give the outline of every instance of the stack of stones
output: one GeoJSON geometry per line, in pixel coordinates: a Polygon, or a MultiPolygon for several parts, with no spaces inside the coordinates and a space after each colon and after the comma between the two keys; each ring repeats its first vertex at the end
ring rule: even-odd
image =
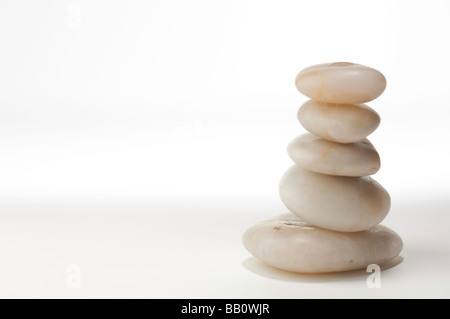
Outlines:
{"type": "Polygon", "coordinates": [[[257,224],[246,231],[243,237],[244,245],[249,252],[262,261],[275,267],[290,271],[309,273],[334,272],[365,268],[371,264],[382,264],[398,256],[403,246],[401,238],[389,228],[378,224],[386,217],[390,208],[390,196],[382,186],[369,176],[377,172],[380,167],[380,159],[377,151],[366,137],[378,127],[381,118],[375,111],[363,103],[373,100],[384,92],[387,80],[379,71],[362,65],[344,62],[315,65],[302,70],[296,77],[296,88],[311,99],[302,105],[298,113],[299,122],[309,132],[294,139],[288,146],[288,154],[295,163],[282,177],[279,189],[281,199],[291,213],[257,224]]]}

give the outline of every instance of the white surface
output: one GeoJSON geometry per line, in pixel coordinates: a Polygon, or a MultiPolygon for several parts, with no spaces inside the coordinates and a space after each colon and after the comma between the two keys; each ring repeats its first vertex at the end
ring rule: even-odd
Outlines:
{"type": "Polygon", "coordinates": [[[448,141],[450,134],[448,93],[450,68],[448,32],[450,28],[449,1],[77,1],[1,1],[0,8],[0,254],[1,296],[72,296],[201,297],[400,296],[449,296],[448,197],[450,171],[448,141]],[[393,206],[385,224],[399,232],[405,241],[404,262],[384,272],[381,290],[368,290],[361,276],[333,276],[323,279],[269,273],[267,279],[248,270],[253,264],[239,242],[243,230],[254,222],[284,212],[277,193],[280,176],[292,163],[285,152],[288,141],[303,132],[295,116],[304,99],[293,86],[296,73],[308,65],[334,61],[350,61],[377,68],[387,77],[388,87],[380,98],[367,104],[381,114],[381,126],[369,137],[381,155],[382,167],[375,177],[391,194],[393,206]],[[67,265],[80,263],[82,274],[82,289],[66,289],[67,265]]]}
{"type": "Polygon", "coordinates": [[[404,259],[400,264],[381,273],[381,288],[369,289],[366,284],[368,273],[361,271],[332,275],[299,275],[271,269],[256,262],[242,247],[241,236],[244,230],[256,220],[267,219],[285,211],[280,205],[249,202],[164,203],[151,205],[123,203],[72,205],[16,205],[2,208],[0,223],[0,297],[77,297],[222,298],[280,298],[333,297],[337,298],[444,297],[450,297],[450,236],[448,230],[450,203],[439,201],[415,201],[397,202],[386,222],[402,236],[405,246],[401,255],[404,259]],[[67,281],[70,275],[67,270],[73,263],[80,267],[81,288],[68,288],[67,281]],[[440,222],[425,222],[429,219],[440,222]]]}

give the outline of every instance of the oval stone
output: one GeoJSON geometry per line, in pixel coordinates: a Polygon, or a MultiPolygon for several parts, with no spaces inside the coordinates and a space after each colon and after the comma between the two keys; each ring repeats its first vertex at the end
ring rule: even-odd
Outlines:
{"type": "Polygon", "coordinates": [[[243,236],[243,243],[246,249],[257,258],[270,265],[284,270],[305,273],[317,273],[345,271],[365,268],[371,264],[382,264],[399,255],[403,246],[402,240],[395,232],[384,226],[378,225],[365,231],[350,233],[337,232],[318,228],[310,225],[290,213],[271,220],[261,222],[248,229],[243,236]]]}
{"type": "Polygon", "coordinates": [[[351,104],[346,104],[338,105],[309,100],[300,107],[297,115],[299,121],[304,128],[313,134],[328,140],[343,143],[350,143],[362,140],[376,130],[380,123],[380,117],[376,111],[364,104],[355,105],[351,104]]]}
{"type": "Polygon", "coordinates": [[[306,133],[296,138],[289,143],[287,150],[290,157],[298,166],[304,169],[315,172],[325,174],[341,176],[362,176],[374,174],[380,169],[380,158],[378,153],[370,141],[366,139],[359,142],[347,144],[336,143],[322,139],[312,134],[306,133]]]}
{"type": "Polygon", "coordinates": [[[388,214],[390,207],[390,197],[387,191],[378,183],[370,177],[366,176],[360,177],[350,177],[326,175],[309,171],[293,165],[283,176],[280,182],[279,193],[282,201],[290,211],[310,224],[327,229],[344,232],[355,232],[367,229],[380,223],[388,214]]]}
{"type": "Polygon", "coordinates": [[[338,62],[336,63],[330,63],[314,65],[304,69],[297,75],[295,82],[297,89],[302,93],[312,99],[323,102],[343,104],[358,104],[367,102],[373,100],[382,94],[386,87],[386,80],[382,73],[372,68],[363,65],[346,62],[338,62]]]}

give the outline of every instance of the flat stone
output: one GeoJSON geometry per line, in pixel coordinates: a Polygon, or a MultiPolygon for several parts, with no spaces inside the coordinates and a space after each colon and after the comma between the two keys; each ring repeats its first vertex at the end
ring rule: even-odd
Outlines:
{"type": "Polygon", "coordinates": [[[308,224],[292,214],[286,214],[274,219],[258,223],[247,230],[243,236],[243,243],[246,249],[257,258],[270,265],[284,270],[296,272],[310,273],[338,272],[365,268],[372,263],[380,265],[399,255],[403,246],[401,238],[392,230],[382,225],[378,225],[362,232],[344,233],[321,229],[308,224]]]}
{"type": "Polygon", "coordinates": [[[304,128],[313,134],[328,140],[343,143],[350,143],[362,140],[376,130],[380,123],[380,117],[376,111],[364,104],[355,105],[351,104],[332,104],[309,100],[300,107],[297,115],[299,121],[304,128]]]}
{"type": "Polygon", "coordinates": [[[355,232],[367,229],[380,223],[388,214],[390,207],[390,197],[388,193],[382,186],[369,176],[357,177],[332,176],[309,171],[294,165],[282,176],[279,187],[279,192],[281,200],[291,212],[309,223],[325,229],[346,232],[355,232]]]}
{"type": "Polygon", "coordinates": [[[296,138],[289,143],[287,150],[290,157],[298,166],[304,169],[315,172],[325,174],[341,176],[362,176],[374,174],[380,169],[380,158],[378,153],[370,141],[366,139],[360,142],[345,144],[337,143],[329,141],[308,133],[306,133],[296,138]]]}
{"type": "Polygon", "coordinates": [[[346,62],[338,62],[336,63],[330,63],[314,65],[303,70],[297,75],[295,82],[297,89],[303,94],[314,100],[330,103],[347,104],[358,104],[367,102],[373,100],[382,94],[386,87],[386,80],[382,73],[372,68],[363,65],[346,62]]]}

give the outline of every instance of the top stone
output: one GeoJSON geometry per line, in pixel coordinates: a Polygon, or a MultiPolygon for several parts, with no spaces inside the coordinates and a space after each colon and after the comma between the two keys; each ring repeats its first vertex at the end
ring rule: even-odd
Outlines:
{"type": "Polygon", "coordinates": [[[363,65],[346,62],[337,62],[335,63],[330,63],[314,65],[304,69],[297,75],[295,82],[297,89],[302,93],[312,99],[317,101],[338,104],[358,104],[368,102],[375,99],[382,94],[386,87],[386,80],[382,73],[372,68],[363,65]]]}

